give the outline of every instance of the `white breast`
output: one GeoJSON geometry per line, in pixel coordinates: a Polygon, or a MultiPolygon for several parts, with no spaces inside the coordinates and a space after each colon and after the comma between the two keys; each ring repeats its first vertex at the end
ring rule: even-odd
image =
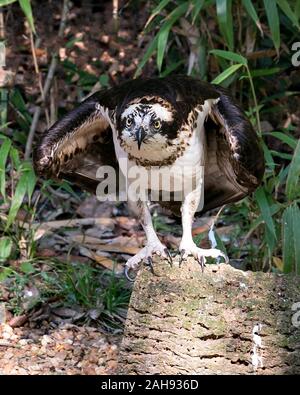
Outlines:
{"type": "Polygon", "coordinates": [[[128,155],[124,149],[120,146],[116,132],[113,127],[113,135],[116,155],[118,159],[121,170],[125,177],[129,178],[128,188],[134,181],[137,184],[138,177],[142,188],[153,190],[174,191],[181,191],[185,185],[189,188],[194,188],[198,182],[203,183],[206,148],[206,144],[204,122],[210,110],[211,106],[215,100],[207,100],[199,113],[197,121],[197,125],[192,134],[187,141],[188,145],[183,154],[171,166],[153,167],[147,169],[142,166],[138,166],[135,162],[128,159],[128,155]]]}

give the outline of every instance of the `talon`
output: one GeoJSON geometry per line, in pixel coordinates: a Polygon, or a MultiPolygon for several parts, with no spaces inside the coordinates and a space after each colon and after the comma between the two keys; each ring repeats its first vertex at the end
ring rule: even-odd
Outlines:
{"type": "Polygon", "coordinates": [[[172,257],[167,247],[166,249],[165,247],[164,252],[166,253],[168,262],[172,268],[173,265],[173,262],[172,257]]]}
{"type": "Polygon", "coordinates": [[[183,263],[185,253],[185,249],[182,249],[180,253],[179,267],[181,267],[182,261],[183,263]]]}
{"type": "Polygon", "coordinates": [[[153,275],[155,274],[154,272],[153,265],[153,261],[151,257],[149,257],[148,256],[146,265],[149,266],[150,270],[153,275]]]}
{"type": "Polygon", "coordinates": [[[197,260],[201,268],[203,274],[204,270],[204,267],[206,267],[205,261],[205,257],[203,256],[199,256],[201,257],[197,257],[197,260]]]}
{"type": "Polygon", "coordinates": [[[134,278],[130,276],[130,271],[135,272],[132,269],[127,266],[125,266],[124,270],[124,274],[127,280],[131,282],[134,282],[136,278],[136,274],[134,278]]]}

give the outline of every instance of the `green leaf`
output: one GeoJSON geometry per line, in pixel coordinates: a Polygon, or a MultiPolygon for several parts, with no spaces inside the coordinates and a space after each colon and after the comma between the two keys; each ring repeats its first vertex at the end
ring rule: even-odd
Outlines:
{"type": "Polygon", "coordinates": [[[157,46],[158,38],[158,34],[157,34],[148,47],[141,61],[140,62],[134,75],[134,78],[136,78],[140,73],[143,68],[152,55],[154,53],[157,46]]]}
{"type": "Polygon", "coordinates": [[[9,267],[5,267],[1,270],[0,275],[0,282],[2,282],[6,280],[14,271],[9,267]]]}
{"type": "Polygon", "coordinates": [[[166,21],[165,22],[158,33],[157,54],[157,65],[160,72],[161,70],[162,64],[165,51],[168,40],[168,38],[170,31],[172,27],[179,18],[183,15],[184,15],[188,8],[189,4],[189,2],[185,2],[177,7],[166,17],[166,21]]]}
{"type": "Polygon", "coordinates": [[[293,233],[294,241],[295,261],[295,272],[298,276],[300,273],[300,241],[299,243],[300,237],[300,211],[299,207],[296,202],[295,204],[294,202],[293,209],[293,233]]]}
{"type": "Polygon", "coordinates": [[[3,6],[11,4],[15,2],[16,1],[18,0],[0,0],[0,6],[3,6]]]}
{"type": "Polygon", "coordinates": [[[285,14],[295,26],[299,28],[299,23],[298,19],[296,15],[292,10],[287,0],[277,0],[277,3],[278,5],[282,10],[285,14]]]}
{"type": "Polygon", "coordinates": [[[19,152],[15,147],[11,147],[10,152],[10,157],[12,161],[14,168],[18,171],[21,164],[19,153],[19,152]]]}
{"type": "Polygon", "coordinates": [[[273,157],[269,149],[265,143],[266,142],[262,141],[262,146],[264,154],[265,161],[267,166],[273,171],[274,170],[276,165],[273,159],[273,157]]]}
{"type": "Polygon", "coordinates": [[[161,71],[164,54],[166,47],[170,30],[170,27],[163,27],[166,25],[164,25],[158,35],[157,57],[157,62],[158,70],[161,71]]]}
{"type": "Polygon", "coordinates": [[[268,227],[266,227],[265,230],[264,237],[266,244],[268,248],[268,254],[270,259],[271,259],[273,252],[276,246],[276,241],[273,236],[268,227]]]}
{"type": "Polygon", "coordinates": [[[30,0],[19,0],[19,3],[27,19],[31,29],[35,34],[35,29],[34,22],[33,18],[31,5],[30,0]]]}
{"type": "Polygon", "coordinates": [[[14,89],[10,95],[10,103],[14,108],[18,116],[17,120],[23,130],[29,130],[29,128],[32,122],[32,118],[28,110],[24,99],[22,95],[18,89],[14,89]]]}
{"type": "Polygon", "coordinates": [[[282,132],[272,131],[274,132],[266,133],[265,134],[265,135],[269,135],[274,137],[280,140],[291,147],[294,151],[296,148],[297,144],[297,140],[294,138],[282,132]]]}
{"type": "Polygon", "coordinates": [[[296,1],[295,7],[294,11],[297,19],[298,21],[300,17],[300,1],[296,1]]]}
{"type": "Polygon", "coordinates": [[[232,0],[216,0],[216,4],[217,16],[220,29],[221,32],[230,50],[233,50],[234,45],[233,34],[232,14],[231,10],[232,6],[232,0]]]}
{"type": "Polygon", "coordinates": [[[272,152],[273,157],[277,157],[291,161],[293,156],[290,154],[279,152],[274,150],[270,150],[271,154],[272,152]]]}
{"type": "Polygon", "coordinates": [[[282,218],[282,229],[283,251],[283,258],[284,272],[286,273],[293,272],[300,273],[300,242],[299,244],[300,236],[300,211],[298,206],[295,202],[293,205],[289,206],[284,210],[282,218]]]}
{"type": "Polygon", "coordinates": [[[255,195],[256,200],[261,212],[264,221],[271,234],[275,241],[277,240],[276,231],[275,232],[275,227],[272,216],[269,203],[263,187],[261,187],[256,190],[255,195]]]}
{"type": "Polygon", "coordinates": [[[21,173],[22,172],[26,172],[27,182],[27,193],[29,201],[29,205],[30,203],[31,197],[35,187],[36,183],[36,176],[31,163],[29,162],[23,162],[20,168],[21,173]]]}
{"type": "Polygon", "coordinates": [[[6,170],[6,162],[10,151],[11,145],[11,140],[7,138],[6,138],[2,144],[0,148],[0,193],[3,197],[4,200],[6,200],[6,180],[5,176],[6,170]]]}
{"type": "Polygon", "coordinates": [[[209,52],[215,55],[237,63],[239,63],[245,66],[248,64],[247,59],[241,55],[238,54],[230,51],[221,50],[215,49],[217,50],[212,50],[209,52]]]}
{"type": "Polygon", "coordinates": [[[31,274],[35,272],[35,269],[33,265],[29,262],[23,262],[20,266],[21,271],[26,274],[31,274]]]}
{"type": "Polygon", "coordinates": [[[102,88],[103,87],[108,87],[109,85],[109,78],[107,74],[104,74],[99,77],[99,82],[102,88]]]}
{"type": "Polygon", "coordinates": [[[263,31],[257,14],[255,9],[251,0],[242,0],[243,5],[245,8],[249,16],[251,17],[255,24],[257,26],[261,33],[261,35],[263,35],[263,31]]]}
{"type": "Polygon", "coordinates": [[[7,237],[3,237],[1,238],[0,239],[0,261],[3,261],[9,258],[11,254],[13,243],[11,239],[7,237]]]}
{"type": "Polygon", "coordinates": [[[150,23],[168,4],[171,0],[162,0],[154,9],[151,14],[145,25],[145,30],[150,23]]]}
{"type": "Polygon", "coordinates": [[[229,67],[216,77],[212,82],[214,84],[219,84],[222,82],[235,72],[241,67],[244,66],[241,64],[236,64],[229,67]]]}
{"type": "Polygon", "coordinates": [[[14,221],[19,209],[20,209],[22,203],[25,195],[27,191],[27,183],[28,179],[27,174],[26,172],[23,172],[19,180],[13,197],[12,200],[9,212],[5,229],[6,232],[8,228],[9,228],[14,221]]]}
{"type": "Polygon", "coordinates": [[[280,67],[273,67],[275,68],[262,69],[258,69],[250,71],[251,77],[260,77],[267,76],[278,73],[279,72],[282,70],[280,67]]]}
{"type": "Polygon", "coordinates": [[[264,1],[265,9],[270,29],[273,42],[276,49],[278,52],[280,45],[280,28],[278,11],[276,1],[274,0],[262,0],[264,1]]]}
{"type": "Polygon", "coordinates": [[[299,180],[300,172],[300,139],[299,139],[290,165],[290,169],[288,174],[286,186],[286,194],[289,200],[291,201],[300,196],[300,184],[299,180]]]}
{"type": "Polygon", "coordinates": [[[192,24],[194,24],[196,19],[200,12],[205,2],[205,0],[194,0],[193,2],[192,19],[192,24]]]}

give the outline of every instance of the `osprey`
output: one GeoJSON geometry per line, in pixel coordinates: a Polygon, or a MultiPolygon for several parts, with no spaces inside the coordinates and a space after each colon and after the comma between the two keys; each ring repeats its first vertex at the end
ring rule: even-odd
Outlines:
{"type": "MultiPolygon", "coordinates": [[[[206,258],[222,256],[227,262],[228,258],[222,252],[214,248],[208,249],[199,248],[194,242],[192,236],[192,224],[195,215],[231,202],[236,202],[252,192],[260,184],[264,171],[264,159],[258,138],[250,123],[237,103],[225,89],[187,76],[176,75],[163,78],[137,79],[122,84],[116,87],[96,92],[56,123],[43,135],[34,152],[34,163],[37,174],[45,177],[64,178],[73,182],[85,189],[95,192],[104,179],[102,170],[100,179],[97,171],[104,167],[114,169],[124,176],[128,187],[129,171],[141,172],[143,182],[139,184],[139,193],[142,189],[145,194],[138,194],[137,189],[126,195],[131,213],[138,218],[145,232],[147,240],[146,246],[126,262],[125,273],[129,278],[129,270],[136,270],[142,260],[151,265],[153,253],[173,262],[167,249],[160,241],[153,227],[148,205],[149,193],[157,192],[156,196],[161,205],[167,207],[177,214],[181,215],[183,233],[179,249],[182,261],[189,255],[195,256],[203,270],[206,258]],[[180,199],[173,198],[180,191],[180,199]]],[[[129,186],[136,182],[130,179],[129,186]]],[[[120,182],[115,186],[120,189],[120,182]]]]}

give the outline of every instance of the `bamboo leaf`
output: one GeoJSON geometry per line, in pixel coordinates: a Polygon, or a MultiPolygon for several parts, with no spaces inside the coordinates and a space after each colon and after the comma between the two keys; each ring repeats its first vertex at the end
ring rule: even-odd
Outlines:
{"type": "Polygon", "coordinates": [[[161,13],[161,12],[168,4],[172,0],[163,0],[156,6],[158,7],[155,7],[147,21],[144,29],[148,28],[147,27],[154,18],[161,13]]]}
{"type": "Polygon", "coordinates": [[[19,152],[16,148],[12,146],[10,150],[10,157],[12,161],[14,167],[18,172],[21,163],[20,159],[19,152]]]}
{"type": "Polygon", "coordinates": [[[262,36],[263,36],[263,32],[258,16],[251,0],[242,0],[243,5],[245,8],[248,14],[252,19],[260,31],[262,36]]]}
{"type": "Polygon", "coordinates": [[[231,12],[232,4],[232,0],[216,0],[216,6],[218,22],[219,24],[220,30],[225,39],[228,46],[230,50],[233,50],[234,45],[233,34],[232,14],[231,12]]]}
{"type": "Polygon", "coordinates": [[[11,254],[13,244],[11,239],[7,237],[3,237],[1,238],[0,239],[0,261],[3,261],[9,258],[11,254]]]}
{"type": "Polygon", "coordinates": [[[214,84],[219,84],[222,82],[235,72],[241,67],[244,66],[241,64],[236,64],[229,67],[216,77],[212,82],[214,84]]]}
{"type": "Polygon", "coordinates": [[[300,1],[296,1],[294,12],[296,16],[297,20],[299,20],[300,16],[300,1]]]}
{"type": "Polygon", "coordinates": [[[278,5],[282,10],[285,14],[295,26],[299,28],[299,23],[298,19],[296,15],[292,10],[289,4],[286,0],[277,0],[277,3],[278,5]]]}
{"type": "Polygon", "coordinates": [[[258,69],[250,71],[251,77],[258,77],[267,76],[278,73],[282,70],[280,67],[273,67],[275,68],[263,69],[258,69]]]}
{"type": "Polygon", "coordinates": [[[296,149],[297,145],[297,140],[294,138],[282,132],[272,131],[274,132],[266,133],[264,134],[267,135],[272,136],[280,140],[291,147],[294,151],[296,149]]]}
{"type": "Polygon", "coordinates": [[[25,170],[27,173],[27,193],[29,201],[29,205],[31,200],[31,199],[36,183],[36,178],[35,173],[31,164],[27,162],[25,170]]]}
{"type": "Polygon", "coordinates": [[[157,65],[160,72],[161,70],[162,64],[165,51],[168,39],[169,34],[172,27],[179,18],[183,15],[184,15],[188,8],[189,4],[189,2],[185,2],[174,9],[167,17],[165,22],[158,33],[157,54],[157,65]]]}
{"type": "Polygon", "coordinates": [[[226,59],[234,62],[239,63],[245,66],[247,65],[247,59],[241,55],[238,54],[231,51],[220,50],[216,49],[217,50],[212,50],[209,52],[215,55],[226,59]]]}
{"type": "Polygon", "coordinates": [[[159,71],[161,71],[164,54],[166,47],[170,30],[170,27],[164,28],[164,25],[163,27],[159,33],[158,37],[157,56],[157,66],[159,71]]]}
{"type": "Polygon", "coordinates": [[[268,147],[265,143],[266,142],[262,141],[262,146],[264,154],[265,161],[267,166],[270,167],[271,170],[274,171],[276,165],[273,159],[271,152],[268,147]]]}
{"type": "Polygon", "coordinates": [[[5,176],[6,170],[6,164],[8,156],[10,151],[11,145],[11,140],[7,138],[8,139],[5,139],[0,148],[0,193],[3,197],[4,201],[6,198],[6,180],[5,176]]]}
{"type": "Polygon", "coordinates": [[[141,61],[140,62],[134,75],[134,79],[135,78],[138,76],[145,65],[155,51],[157,46],[158,39],[158,35],[157,34],[148,47],[141,61]]]}
{"type": "Polygon", "coordinates": [[[194,24],[196,19],[200,12],[204,4],[205,0],[194,0],[193,2],[192,19],[192,24],[194,24]]]}
{"type": "Polygon", "coordinates": [[[291,201],[297,197],[300,196],[300,185],[299,181],[300,171],[300,139],[299,139],[291,162],[286,185],[286,193],[289,200],[291,201]]]}
{"type": "Polygon", "coordinates": [[[31,5],[30,0],[19,0],[19,3],[27,19],[31,29],[35,34],[35,29],[34,22],[33,18],[31,5]]]}
{"type": "Polygon", "coordinates": [[[299,273],[300,265],[300,245],[299,241],[300,233],[300,213],[297,204],[289,206],[284,210],[282,218],[282,229],[283,251],[283,256],[284,272],[289,273],[295,271],[299,273]]]}
{"type": "Polygon", "coordinates": [[[294,241],[295,261],[295,272],[298,276],[300,273],[300,211],[299,206],[295,203],[294,202],[293,209],[293,235],[294,241]]]}
{"type": "Polygon", "coordinates": [[[13,3],[17,1],[18,0],[0,0],[0,6],[5,6],[13,3]]]}
{"type": "Polygon", "coordinates": [[[269,203],[263,187],[261,187],[256,190],[255,195],[256,200],[260,209],[263,219],[266,225],[275,241],[277,240],[276,231],[275,232],[275,227],[272,216],[269,203]]]}
{"type": "Polygon", "coordinates": [[[23,172],[19,180],[13,197],[8,215],[5,231],[7,231],[11,225],[14,221],[23,201],[25,195],[27,191],[27,183],[28,179],[27,172],[23,172]]]}
{"type": "Polygon", "coordinates": [[[277,51],[278,52],[280,45],[280,28],[278,11],[276,1],[272,0],[264,0],[265,10],[267,17],[272,38],[274,45],[277,51]]]}

